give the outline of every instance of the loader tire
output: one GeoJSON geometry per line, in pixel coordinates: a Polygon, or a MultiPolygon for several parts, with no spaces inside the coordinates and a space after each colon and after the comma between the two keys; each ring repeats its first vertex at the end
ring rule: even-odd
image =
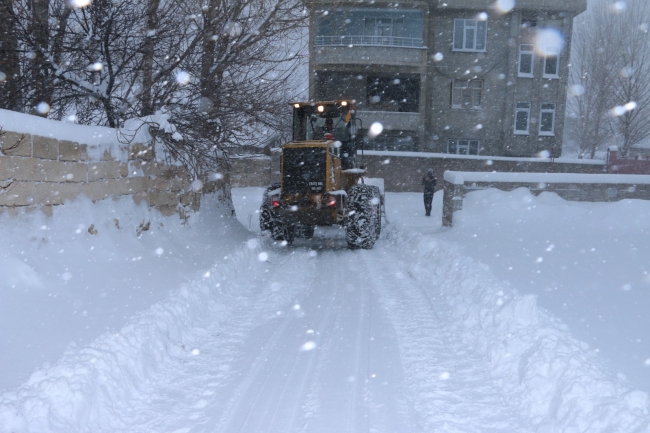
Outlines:
{"type": "Polygon", "coordinates": [[[375,239],[379,239],[381,232],[382,225],[381,218],[381,205],[378,205],[376,212],[376,235],[375,239]]]}
{"type": "Polygon", "coordinates": [[[260,215],[259,220],[260,228],[262,232],[272,230],[276,217],[272,210],[268,205],[264,204],[260,210],[260,215]]]}
{"type": "Polygon", "coordinates": [[[274,240],[279,241],[285,241],[289,244],[292,244],[295,239],[295,226],[284,222],[279,219],[276,219],[273,224],[271,231],[271,235],[274,240]]]}
{"type": "Polygon", "coordinates": [[[378,193],[378,188],[367,185],[355,185],[350,189],[347,213],[346,230],[346,238],[349,248],[354,249],[371,249],[374,245],[375,241],[378,236],[377,232],[378,228],[377,218],[381,216],[377,212],[378,207],[373,203],[373,199],[378,193]]]}

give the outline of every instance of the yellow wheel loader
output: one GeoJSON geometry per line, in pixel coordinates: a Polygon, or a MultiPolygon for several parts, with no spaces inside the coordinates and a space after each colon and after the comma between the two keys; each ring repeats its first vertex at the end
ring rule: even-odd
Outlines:
{"type": "Polygon", "coordinates": [[[260,214],[260,228],[271,233],[273,239],[291,244],[296,237],[312,237],[315,226],[341,225],[345,227],[347,243],[350,248],[372,249],[381,231],[381,218],[384,207],[383,182],[377,180],[369,181],[366,177],[366,170],[357,165],[357,122],[354,102],[347,100],[318,102],[290,102],[293,109],[293,140],[282,146],[280,182],[270,186],[264,193],[260,214]]]}

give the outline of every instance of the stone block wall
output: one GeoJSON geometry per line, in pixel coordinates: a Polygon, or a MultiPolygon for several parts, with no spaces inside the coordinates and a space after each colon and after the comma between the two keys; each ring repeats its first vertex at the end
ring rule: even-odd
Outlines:
{"type": "Polygon", "coordinates": [[[0,213],[5,212],[16,214],[22,209],[28,211],[40,209],[47,214],[52,214],[52,207],[83,195],[95,201],[112,197],[131,196],[136,203],[144,202],[167,216],[177,212],[182,216],[186,214],[184,208],[199,209],[201,194],[215,192],[224,187],[225,179],[217,181],[205,181],[201,192],[192,191],[187,170],[181,167],[165,165],[154,160],[153,150],[147,145],[135,143],[122,149],[128,157],[128,162],[118,161],[108,151],[97,161],[90,158],[86,144],[34,135],[5,131],[0,140],[0,213]]]}

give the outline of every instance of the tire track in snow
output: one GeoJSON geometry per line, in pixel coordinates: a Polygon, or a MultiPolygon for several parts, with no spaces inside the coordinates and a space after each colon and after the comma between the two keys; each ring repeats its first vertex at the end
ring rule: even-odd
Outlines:
{"type": "MultiPolygon", "coordinates": [[[[215,415],[221,413],[228,405],[235,390],[241,383],[238,368],[252,359],[245,356],[243,343],[259,325],[282,326],[287,322],[284,317],[278,318],[274,313],[277,308],[284,308],[296,296],[298,289],[288,286],[274,293],[268,274],[269,266],[263,264],[256,268],[249,268],[249,275],[244,278],[226,278],[228,289],[223,293],[224,303],[212,308],[214,312],[214,324],[206,329],[198,329],[185,342],[185,347],[200,347],[200,355],[177,360],[165,366],[143,393],[155,397],[130,403],[132,407],[124,416],[128,432],[172,431],[185,432],[214,431],[215,415]]],[[[307,278],[310,272],[309,265],[294,270],[300,279],[307,278]]],[[[230,269],[230,273],[240,273],[244,268],[230,269]]]]}
{"type": "MultiPolygon", "coordinates": [[[[417,411],[421,431],[437,431],[469,433],[531,431],[528,423],[518,413],[516,405],[504,396],[504,390],[494,383],[498,378],[490,377],[488,361],[480,356],[463,341],[463,335],[453,325],[444,305],[435,303],[438,296],[431,297],[426,293],[432,289],[426,286],[425,275],[418,282],[409,271],[408,257],[400,257],[390,251],[391,244],[363,254],[364,261],[375,271],[370,274],[381,297],[381,302],[392,321],[398,334],[400,350],[414,407],[417,411]]],[[[411,264],[418,260],[410,260],[411,264]]]]}
{"type": "MultiPolygon", "coordinates": [[[[306,315],[293,321],[291,326],[266,332],[282,333],[298,347],[305,341],[305,331],[312,328],[317,346],[312,352],[296,355],[295,351],[278,349],[265,357],[274,366],[258,375],[240,370],[245,380],[251,384],[225,412],[215,431],[225,432],[250,431],[283,432],[301,431],[306,432],[395,432],[406,433],[411,431],[404,395],[400,388],[403,378],[398,374],[388,379],[389,371],[401,372],[396,343],[382,342],[385,346],[394,349],[381,352],[387,354],[374,361],[384,376],[385,383],[371,385],[368,368],[369,333],[368,318],[370,309],[378,310],[377,304],[372,305],[370,294],[371,288],[366,277],[367,269],[357,256],[358,252],[342,251],[324,251],[312,260],[313,265],[307,273],[293,274],[283,266],[290,260],[294,266],[303,266],[303,262],[294,256],[302,251],[297,247],[279,266],[293,285],[310,286],[310,290],[301,293],[297,300],[306,315]],[[252,398],[250,388],[261,392],[252,398]]],[[[388,325],[385,319],[376,323],[383,337],[388,325]]],[[[254,336],[247,336],[248,341],[255,341],[254,336]]]]}
{"type": "MultiPolygon", "coordinates": [[[[337,431],[349,432],[366,431],[367,425],[358,421],[360,406],[363,417],[367,419],[366,406],[361,398],[367,384],[368,376],[367,372],[362,369],[362,357],[367,359],[366,344],[368,337],[363,328],[367,313],[367,304],[363,290],[356,279],[357,272],[350,272],[349,252],[329,253],[335,264],[328,267],[337,269],[335,281],[332,283],[340,290],[346,290],[347,296],[338,296],[337,316],[329,331],[332,336],[329,341],[330,352],[337,349],[334,342],[341,340],[338,349],[342,347],[344,338],[340,334],[344,332],[351,336],[352,346],[346,351],[353,357],[349,361],[351,375],[339,385],[349,389],[345,397],[344,414],[343,419],[337,419],[337,431]],[[354,311],[358,312],[355,318],[350,312],[354,311]]],[[[329,365],[335,365],[341,361],[343,357],[330,356],[326,359],[329,365]]],[[[318,380],[325,380],[323,376],[318,380]]]]}
{"type": "Polygon", "coordinates": [[[379,306],[372,296],[373,288],[366,275],[371,271],[359,256],[364,252],[344,250],[339,252],[329,252],[324,262],[341,276],[342,290],[337,307],[338,314],[332,329],[322,368],[316,381],[319,385],[317,392],[322,403],[320,409],[310,423],[319,425],[306,431],[322,432],[392,432],[407,433],[413,431],[404,390],[396,338],[386,317],[379,310],[379,306]]]}
{"type": "MultiPolygon", "coordinates": [[[[227,411],[228,420],[218,431],[232,432],[261,431],[274,432],[293,431],[298,418],[302,416],[300,405],[307,388],[307,378],[313,376],[314,364],[319,356],[318,349],[300,354],[299,349],[305,342],[306,327],[304,317],[286,319],[287,326],[274,331],[274,338],[281,339],[284,343],[281,349],[268,345],[269,351],[260,357],[266,362],[273,358],[273,365],[265,371],[261,369],[254,369],[247,373],[247,385],[237,403],[227,411]],[[243,408],[247,411],[243,421],[237,430],[230,427],[242,420],[238,414],[243,408]],[[252,401],[246,398],[256,384],[259,388],[252,401]],[[284,416],[279,418],[280,413],[284,416]]],[[[302,293],[298,301],[301,306],[299,312],[305,310],[317,310],[320,305],[326,306],[317,317],[315,329],[327,329],[326,324],[333,312],[333,307],[337,294],[329,295],[323,290],[321,272],[315,264],[315,260],[310,260],[311,268],[304,278],[298,278],[289,272],[290,284],[311,289],[306,293],[302,293]],[[313,298],[311,304],[306,302],[306,297],[313,298]]],[[[288,254],[285,261],[296,260],[288,254]]],[[[303,260],[299,260],[298,267],[303,260]]]]}

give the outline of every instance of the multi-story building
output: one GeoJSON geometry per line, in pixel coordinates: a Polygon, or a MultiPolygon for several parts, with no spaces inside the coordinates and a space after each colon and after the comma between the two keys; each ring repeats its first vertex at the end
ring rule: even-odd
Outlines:
{"type": "Polygon", "coordinates": [[[406,0],[396,2],[366,0],[310,0],[310,98],[317,100],[351,98],[356,99],[362,134],[373,122],[380,122],[384,128],[383,134],[369,141],[366,148],[499,156],[533,156],[541,154],[558,157],[561,152],[567,86],[568,66],[573,18],[586,9],[586,0],[406,0]]]}

